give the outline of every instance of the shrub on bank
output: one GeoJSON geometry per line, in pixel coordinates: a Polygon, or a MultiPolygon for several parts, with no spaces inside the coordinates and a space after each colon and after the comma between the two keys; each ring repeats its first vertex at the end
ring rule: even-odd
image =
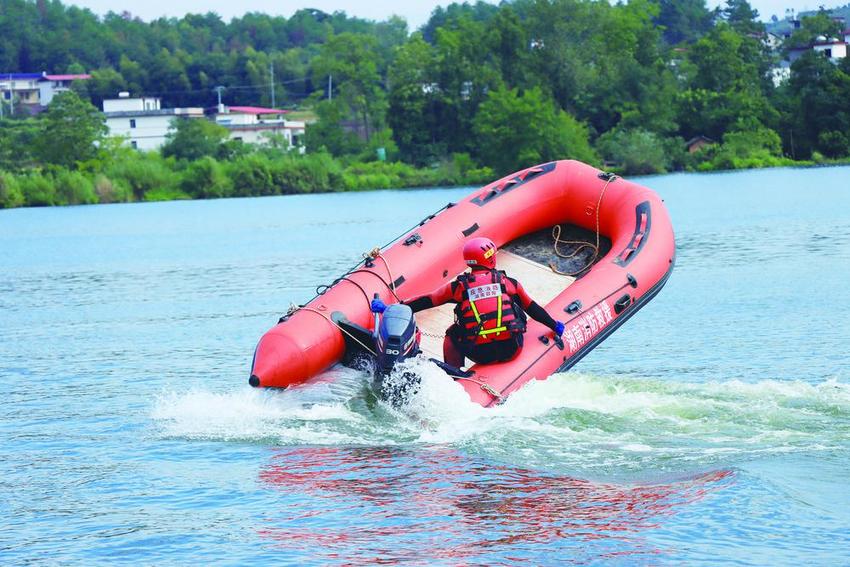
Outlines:
{"type": "Polygon", "coordinates": [[[161,194],[179,191],[180,177],[175,168],[175,161],[162,158],[157,152],[138,152],[126,156],[109,164],[104,172],[109,179],[129,187],[133,200],[145,200],[146,194],[156,190],[161,194]]]}
{"type": "Polygon", "coordinates": [[[762,127],[752,130],[730,131],[724,135],[722,144],[707,155],[707,160],[699,164],[697,169],[702,171],[757,168],[772,167],[798,164],[792,160],[781,155],[782,148],[780,138],[776,132],[768,128],[762,127]]]}
{"type": "Polygon", "coordinates": [[[454,153],[447,159],[440,161],[431,168],[427,184],[432,186],[459,185],[482,185],[495,180],[497,176],[491,167],[479,167],[468,153],[454,153]]]}
{"type": "Polygon", "coordinates": [[[94,204],[99,202],[92,180],[78,171],[60,170],[53,177],[55,193],[55,204],[60,205],[69,205],[94,204]]]}
{"type": "Polygon", "coordinates": [[[186,194],[194,198],[215,198],[226,197],[232,194],[233,188],[231,180],[226,173],[224,167],[212,157],[207,156],[191,163],[183,172],[180,183],[180,189],[186,194]]]}
{"type": "Polygon", "coordinates": [[[96,174],[93,183],[95,193],[100,203],[105,203],[128,202],[132,200],[132,192],[128,185],[120,181],[113,180],[102,174],[96,174]]]}
{"type": "Polygon", "coordinates": [[[351,190],[381,189],[411,187],[427,185],[429,180],[427,170],[418,170],[412,166],[401,162],[356,162],[349,165],[345,170],[344,176],[346,189],[351,190]]]}
{"type": "Polygon", "coordinates": [[[0,171],[0,208],[12,208],[19,207],[25,204],[24,194],[21,191],[20,186],[16,177],[10,173],[0,171]]]}
{"type": "Polygon", "coordinates": [[[33,172],[20,176],[18,179],[20,190],[23,195],[26,206],[50,206],[58,204],[53,179],[45,176],[39,172],[33,172]]]}
{"type": "Polygon", "coordinates": [[[329,154],[321,152],[304,156],[287,154],[272,160],[272,174],[275,185],[281,194],[339,191],[345,189],[342,165],[329,154]]]}
{"type": "Polygon", "coordinates": [[[613,130],[601,135],[597,143],[597,147],[605,159],[613,163],[615,168],[619,173],[633,175],[652,174],[659,173],[669,170],[671,166],[668,149],[664,144],[664,140],[655,133],[640,129],[633,130],[613,130]]]}
{"type": "Polygon", "coordinates": [[[276,195],[270,160],[261,154],[250,154],[227,164],[226,173],[231,180],[234,196],[244,197],[249,196],[276,195]]]}

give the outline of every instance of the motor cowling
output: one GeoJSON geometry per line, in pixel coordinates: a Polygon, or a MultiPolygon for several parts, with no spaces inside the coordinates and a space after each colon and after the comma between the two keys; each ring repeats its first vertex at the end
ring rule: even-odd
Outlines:
{"type": "Polygon", "coordinates": [[[392,304],[387,307],[380,322],[376,344],[377,349],[376,372],[380,374],[387,374],[392,370],[396,363],[417,355],[420,351],[419,347],[421,334],[416,325],[412,309],[408,305],[398,304],[392,304]]]}

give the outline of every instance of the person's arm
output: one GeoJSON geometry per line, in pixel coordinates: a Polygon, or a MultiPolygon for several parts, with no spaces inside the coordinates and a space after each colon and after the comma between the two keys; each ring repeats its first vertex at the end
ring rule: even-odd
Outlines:
{"type": "Polygon", "coordinates": [[[514,286],[516,291],[516,297],[518,298],[523,309],[531,318],[545,325],[554,331],[557,331],[557,322],[549,315],[547,311],[533,300],[531,298],[518,281],[512,278],[508,278],[514,286]]]}
{"type": "Polygon", "coordinates": [[[543,307],[539,306],[536,302],[532,301],[528,307],[525,310],[531,318],[545,325],[554,331],[557,331],[557,323],[548,313],[543,307]]]}
{"type": "Polygon", "coordinates": [[[452,281],[439,288],[430,294],[403,302],[407,305],[415,312],[444,304],[454,300],[455,290],[458,282],[452,281]]]}

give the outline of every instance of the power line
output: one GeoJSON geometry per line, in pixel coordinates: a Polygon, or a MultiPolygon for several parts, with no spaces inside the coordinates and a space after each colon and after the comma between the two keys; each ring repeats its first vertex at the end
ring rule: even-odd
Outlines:
{"type": "MultiPolygon", "coordinates": [[[[202,88],[200,89],[174,90],[170,91],[163,91],[147,92],[146,96],[156,96],[172,94],[185,94],[209,92],[209,88],[202,88]]],[[[269,84],[254,84],[252,85],[243,85],[223,86],[227,90],[264,90],[269,88],[269,84]]],[[[276,81],[274,85],[283,85],[309,81],[309,77],[302,77],[304,78],[299,78],[282,81],[276,81]]],[[[216,86],[212,89],[215,90],[216,86]]]]}

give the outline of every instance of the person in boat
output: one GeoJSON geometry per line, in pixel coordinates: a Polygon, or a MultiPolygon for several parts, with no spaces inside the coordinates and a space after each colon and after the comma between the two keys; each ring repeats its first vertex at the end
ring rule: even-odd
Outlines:
{"type": "MultiPolygon", "coordinates": [[[[458,368],[462,368],[466,357],[477,363],[486,364],[511,360],[521,351],[526,324],[526,315],[552,329],[558,337],[564,332],[564,323],[555,320],[538,304],[527,293],[519,282],[496,268],[496,246],[489,238],[477,237],[466,242],[463,249],[463,256],[470,270],[430,294],[404,302],[415,312],[451,302],[455,303],[455,323],[447,329],[443,347],[444,362],[458,368]]],[[[382,312],[386,305],[379,299],[374,299],[371,306],[373,311],[382,312]]]]}

